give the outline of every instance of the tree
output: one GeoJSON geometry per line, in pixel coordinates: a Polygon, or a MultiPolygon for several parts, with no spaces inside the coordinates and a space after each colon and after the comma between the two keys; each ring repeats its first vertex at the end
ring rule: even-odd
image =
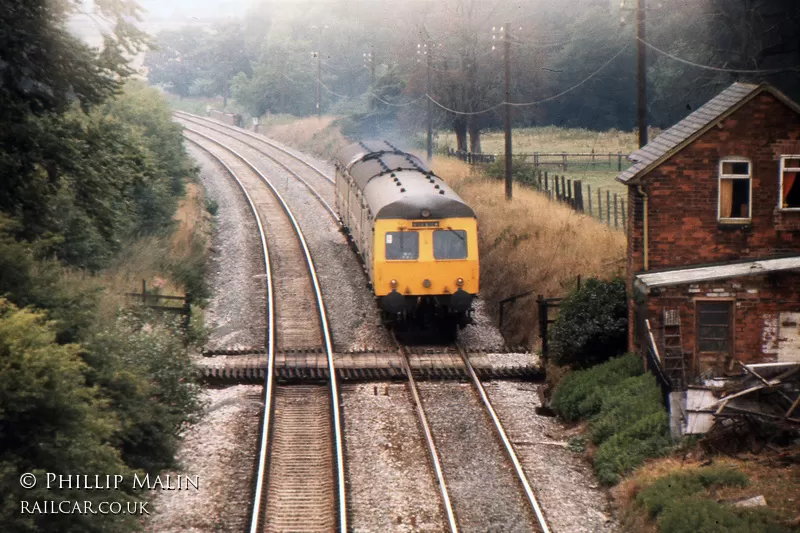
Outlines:
{"type": "MultiPolygon", "coordinates": [[[[19,309],[0,298],[0,495],[0,520],[10,531],[86,532],[133,529],[135,516],[105,515],[101,521],[90,515],[74,514],[21,514],[21,502],[42,502],[53,499],[53,491],[47,489],[45,478],[47,472],[64,474],[93,473],[105,480],[105,475],[124,475],[130,480],[131,472],[108,441],[118,426],[118,421],[101,397],[98,390],[87,386],[84,375],[88,367],[80,358],[78,345],[60,345],[55,342],[55,333],[39,313],[19,309]],[[33,473],[38,479],[36,486],[28,491],[20,486],[20,476],[25,473],[33,473]]],[[[136,501],[140,498],[131,492],[131,483],[120,484],[120,490],[108,489],[90,490],[64,487],[57,491],[58,500],[91,501],[96,509],[100,501],[136,501]]]]}

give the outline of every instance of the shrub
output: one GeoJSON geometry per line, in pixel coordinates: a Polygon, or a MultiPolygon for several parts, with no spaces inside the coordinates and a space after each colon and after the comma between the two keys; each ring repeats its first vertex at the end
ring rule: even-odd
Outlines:
{"type": "Polygon", "coordinates": [[[663,411],[661,392],[653,375],[648,373],[639,376],[631,377],[614,387],[605,389],[603,393],[601,411],[597,416],[593,417],[589,427],[592,441],[596,444],[601,444],[621,428],[628,427],[650,414],[663,411]]]}
{"type": "Polygon", "coordinates": [[[581,418],[587,418],[599,412],[602,405],[602,399],[606,389],[630,377],[640,375],[644,372],[641,359],[637,354],[629,353],[587,370],[570,373],[560,382],[553,396],[552,406],[559,415],[569,421],[574,421],[581,418]]]}
{"type": "Polygon", "coordinates": [[[704,497],[709,490],[727,486],[745,487],[749,482],[747,476],[739,470],[725,467],[708,467],[686,472],[677,472],[658,479],[638,494],[636,499],[637,504],[644,506],[650,518],[656,519],[661,533],[786,533],[790,531],[776,523],[775,514],[768,510],[734,509],[704,497]]]}
{"type": "Polygon", "coordinates": [[[663,454],[668,448],[670,444],[668,433],[668,422],[666,410],[661,406],[660,411],[647,414],[628,427],[624,427],[611,436],[600,445],[594,458],[596,474],[601,482],[610,485],[616,484],[621,476],[631,471],[642,464],[646,459],[663,454]]]}
{"type": "Polygon", "coordinates": [[[658,520],[659,529],[661,533],[791,533],[789,529],[777,523],[772,512],[765,510],[744,510],[732,509],[712,500],[692,498],[684,498],[671,503],[658,520]]]}
{"type": "Polygon", "coordinates": [[[671,503],[680,499],[700,493],[707,489],[725,486],[736,486],[740,487],[747,486],[748,482],[747,476],[739,470],[725,467],[705,467],[689,472],[682,472],[674,473],[658,479],[647,488],[638,494],[636,501],[645,507],[650,517],[655,518],[671,503]]]}
{"type": "Polygon", "coordinates": [[[624,351],[627,344],[627,306],[624,280],[616,278],[610,281],[590,279],[580,288],[569,294],[561,304],[559,315],[549,333],[551,356],[556,364],[583,367],[592,366],[624,351]]]}
{"type": "MultiPolygon", "coordinates": [[[[536,167],[525,159],[519,157],[514,159],[512,167],[512,180],[516,183],[522,183],[533,188],[538,188],[538,181],[536,177],[536,167]]],[[[499,157],[492,163],[486,165],[485,170],[486,175],[494,179],[501,180],[505,179],[505,161],[503,157],[499,157]]]]}

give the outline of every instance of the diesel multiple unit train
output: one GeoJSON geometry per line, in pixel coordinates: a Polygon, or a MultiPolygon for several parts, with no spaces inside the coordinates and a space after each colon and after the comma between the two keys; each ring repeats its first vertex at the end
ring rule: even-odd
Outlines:
{"type": "Polygon", "coordinates": [[[357,142],[344,148],[336,155],[336,207],[343,226],[363,263],[371,286],[387,323],[406,323],[417,320],[428,324],[462,326],[470,322],[472,301],[479,289],[479,275],[477,225],[475,213],[442,179],[438,177],[416,156],[406,153],[385,141],[357,142]]]}

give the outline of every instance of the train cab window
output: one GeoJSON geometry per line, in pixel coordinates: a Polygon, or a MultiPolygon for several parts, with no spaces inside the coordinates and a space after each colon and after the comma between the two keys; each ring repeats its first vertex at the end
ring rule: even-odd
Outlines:
{"type": "Polygon", "coordinates": [[[385,258],[388,260],[414,260],[418,259],[419,253],[419,234],[415,231],[406,231],[402,232],[387,232],[385,236],[385,258]]]}
{"type": "Polygon", "coordinates": [[[446,229],[447,230],[436,230],[433,234],[434,259],[465,259],[467,255],[466,231],[446,229]]]}

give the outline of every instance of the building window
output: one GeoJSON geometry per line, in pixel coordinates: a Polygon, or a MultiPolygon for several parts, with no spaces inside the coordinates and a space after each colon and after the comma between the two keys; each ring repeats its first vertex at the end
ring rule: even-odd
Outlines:
{"type": "Polygon", "coordinates": [[[732,301],[714,302],[702,301],[697,303],[697,346],[698,352],[729,354],[731,345],[731,317],[732,301]]]}
{"type": "Polygon", "coordinates": [[[749,161],[740,159],[728,159],[720,161],[718,217],[720,221],[732,221],[739,222],[749,220],[751,215],[751,165],[749,161]]]}
{"type": "Polygon", "coordinates": [[[449,229],[445,230],[436,230],[433,234],[434,259],[465,259],[467,255],[466,231],[449,229]]]}
{"type": "Polygon", "coordinates": [[[800,210],[800,182],[796,179],[800,168],[800,155],[794,155],[790,156],[781,156],[780,179],[781,202],[780,207],[783,209],[796,209],[800,210]]]}
{"type": "Polygon", "coordinates": [[[419,234],[414,231],[409,232],[387,232],[385,236],[385,258],[388,260],[414,260],[418,259],[419,251],[419,234]]]}

